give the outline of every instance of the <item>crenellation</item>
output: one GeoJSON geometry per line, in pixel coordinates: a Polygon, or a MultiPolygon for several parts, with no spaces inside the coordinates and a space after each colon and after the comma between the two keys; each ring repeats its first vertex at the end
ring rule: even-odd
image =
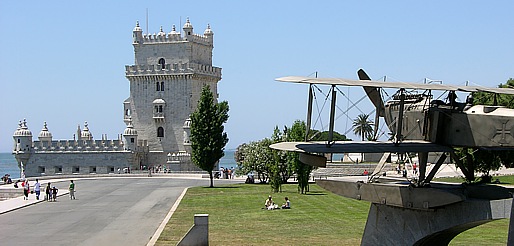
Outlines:
{"type": "Polygon", "coordinates": [[[166,64],[165,68],[161,68],[161,65],[156,64],[154,65],[125,65],[125,72],[126,76],[137,76],[160,75],[178,75],[186,73],[190,74],[193,73],[212,76],[221,78],[221,68],[217,67],[209,66],[204,64],[190,63],[176,63],[172,64],[166,64]]]}
{"type": "Polygon", "coordinates": [[[179,34],[159,35],[154,33],[152,34],[142,34],[142,40],[139,44],[158,44],[167,43],[186,42],[190,42],[203,45],[209,46],[213,46],[213,41],[212,36],[207,36],[200,34],[194,33],[190,35],[183,36],[179,34]]]}

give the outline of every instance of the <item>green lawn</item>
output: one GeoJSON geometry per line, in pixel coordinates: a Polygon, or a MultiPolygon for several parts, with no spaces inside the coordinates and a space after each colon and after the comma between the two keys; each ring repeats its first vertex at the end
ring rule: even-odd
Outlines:
{"type": "MultiPolygon", "coordinates": [[[[505,176],[493,176],[492,180],[495,181],[497,178],[500,182],[500,184],[514,185],[514,175],[507,175],[505,176]]],[[[465,180],[461,177],[447,177],[443,178],[438,178],[433,180],[438,181],[447,182],[458,183],[463,183],[464,181],[465,180]]]]}
{"type": "MultiPolygon", "coordinates": [[[[198,187],[190,188],[158,240],[156,245],[176,245],[193,224],[194,214],[204,213],[209,214],[209,240],[211,245],[359,245],[365,225],[370,202],[354,200],[335,195],[314,184],[310,185],[310,192],[306,195],[297,194],[297,184],[284,184],[282,193],[272,194],[276,203],[282,204],[284,196],[289,196],[293,208],[289,210],[276,210],[270,211],[262,209],[265,200],[271,192],[269,185],[256,185],[240,184],[234,185],[221,186],[214,188],[198,187]]],[[[508,220],[498,220],[467,231],[452,241],[452,245],[505,245],[507,240],[508,220]]]]}

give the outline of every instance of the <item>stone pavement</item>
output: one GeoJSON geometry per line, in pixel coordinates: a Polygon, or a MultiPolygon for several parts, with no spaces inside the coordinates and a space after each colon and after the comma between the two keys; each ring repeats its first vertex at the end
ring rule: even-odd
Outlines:
{"type": "MultiPolygon", "coordinates": [[[[160,225],[156,230],[151,232],[153,236],[147,238],[146,232],[139,232],[146,235],[138,238],[144,240],[151,240],[144,243],[148,245],[153,245],[171,216],[178,205],[185,192],[184,188],[192,186],[204,185],[208,183],[208,178],[202,177],[202,175],[160,175],[158,174],[151,177],[136,175],[118,175],[106,177],[94,176],[96,177],[80,178],[75,176],[63,177],[60,179],[48,179],[40,178],[41,187],[46,187],[47,182],[51,182],[51,186],[56,186],[59,190],[58,196],[63,196],[57,199],[55,206],[59,206],[67,212],[73,211],[62,223],[68,223],[73,220],[78,216],[84,216],[89,219],[89,215],[83,215],[92,207],[96,208],[95,200],[91,198],[92,192],[81,188],[80,199],[86,199],[87,204],[79,203],[82,207],[77,207],[73,206],[66,208],[70,204],[75,204],[77,203],[61,202],[58,201],[69,200],[67,187],[68,188],[70,178],[83,184],[87,180],[95,180],[94,183],[98,185],[103,185],[96,183],[102,180],[111,179],[116,185],[109,186],[110,189],[104,193],[101,200],[101,204],[107,204],[122,193],[133,191],[133,187],[143,184],[149,184],[151,188],[136,193],[131,199],[132,205],[125,205],[129,203],[121,201],[120,205],[129,206],[127,211],[115,213],[109,219],[115,222],[106,222],[104,226],[111,229],[102,229],[99,233],[90,228],[91,224],[81,219],[81,226],[92,231],[82,233],[89,235],[88,232],[92,235],[88,242],[81,245],[94,245],[91,243],[103,240],[111,240],[113,231],[119,232],[117,236],[122,235],[127,232],[118,228],[121,224],[126,223],[128,214],[132,215],[145,214],[144,221],[140,221],[143,225],[151,223],[153,227],[155,221],[155,217],[162,217],[158,218],[160,225]],[[181,195],[177,199],[172,201],[176,204],[164,213],[160,212],[146,216],[144,211],[148,211],[148,205],[153,203],[155,198],[156,204],[169,198],[163,199],[164,195],[161,192],[171,193],[166,183],[172,183],[179,187],[187,183],[184,187],[180,188],[181,195]],[[137,178],[128,185],[116,186],[123,182],[117,182],[120,180],[128,180],[137,178]],[[140,200],[141,197],[148,198],[148,201],[140,200]],[[84,198],[87,193],[90,198],[84,198]],[[128,191],[126,187],[132,187],[128,191]],[[137,199],[136,195],[142,196],[137,199]],[[158,187],[155,191],[151,189],[158,187]]],[[[0,192],[15,192],[17,197],[0,201],[0,215],[7,216],[11,215],[10,211],[19,211],[23,208],[36,204],[43,207],[54,207],[53,203],[48,203],[43,200],[35,200],[35,194],[29,194],[29,200],[23,200],[23,190],[20,188],[15,189],[12,183],[7,185],[0,185],[0,192]]],[[[216,179],[215,182],[219,184],[228,183],[241,183],[245,180],[242,177],[231,180],[223,179],[216,179]]],[[[30,238],[23,237],[22,241],[26,243],[33,242],[30,238]]],[[[26,220],[29,221],[33,217],[29,217],[25,214],[20,221],[26,220]]],[[[53,225],[52,230],[60,231],[59,225],[53,225]]],[[[8,228],[14,229],[19,225],[15,223],[8,228]]],[[[30,178],[31,187],[35,182],[35,178],[30,178]]],[[[110,245],[122,245],[119,240],[110,245]]],[[[12,240],[16,241],[21,236],[15,235],[12,240]]],[[[40,212],[33,216],[44,217],[40,212]]],[[[44,194],[41,194],[40,198],[44,198],[44,194]]],[[[156,207],[151,209],[156,212],[156,207]]],[[[34,238],[38,235],[30,235],[34,238]]],[[[160,208],[162,204],[156,206],[160,208]]],[[[76,233],[73,231],[67,233],[76,233]]],[[[88,186],[90,190],[92,186],[88,186]]]]}

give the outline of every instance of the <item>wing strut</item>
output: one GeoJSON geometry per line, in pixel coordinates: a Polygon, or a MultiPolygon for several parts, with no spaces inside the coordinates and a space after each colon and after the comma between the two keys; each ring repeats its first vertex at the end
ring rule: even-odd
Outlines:
{"type": "Polygon", "coordinates": [[[398,115],[397,122],[397,129],[395,139],[395,144],[398,145],[402,140],[402,132],[401,132],[403,127],[402,125],[403,121],[403,117],[405,100],[405,89],[401,88],[400,91],[400,102],[398,115]]]}
{"type": "Polygon", "coordinates": [[[306,143],[308,140],[309,132],[311,128],[312,109],[313,101],[313,88],[312,90],[313,84],[309,84],[309,88],[308,103],[307,116],[307,120],[306,124],[307,124],[306,128],[305,141],[306,143]]]}
{"type": "Polygon", "coordinates": [[[333,138],[334,124],[335,118],[336,100],[336,85],[332,85],[332,97],[330,113],[330,118],[329,127],[328,138],[327,147],[330,147],[333,143],[333,138]]]}
{"type": "Polygon", "coordinates": [[[435,176],[437,172],[443,163],[446,159],[447,156],[444,152],[439,158],[437,162],[430,172],[428,176],[427,176],[425,180],[422,180],[420,181],[426,184],[430,183],[431,181],[435,176]]]}
{"type": "Polygon", "coordinates": [[[380,171],[381,172],[385,165],[391,154],[390,152],[384,152],[383,155],[380,160],[378,164],[373,172],[368,179],[368,182],[373,181],[375,178],[375,176],[379,175],[380,171]]]}

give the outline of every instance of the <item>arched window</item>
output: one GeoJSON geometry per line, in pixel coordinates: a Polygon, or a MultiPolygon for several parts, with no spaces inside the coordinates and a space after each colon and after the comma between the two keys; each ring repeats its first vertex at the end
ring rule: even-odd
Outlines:
{"type": "Polygon", "coordinates": [[[156,91],[160,91],[160,83],[158,82],[156,82],[156,91]]]}
{"type": "Polygon", "coordinates": [[[130,109],[126,109],[125,112],[125,113],[126,116],[130,116],[131,114],[131,113],[130,109]]]}
{"type": "Polygon", "coordinates": [[[160,86],[161,84],[160,88],[161,86],[160,90],[163,91],[164,91],[164,82],[161,82],[160,86]]]}
{"type": "Polygon", "coordinates": [[[159,109],[157,105],[155,105],[154,109],[155,107],[155,113],[159,113],[159,109]]]}
{"type": "Polygon", "coordinates": [[[161,69],[165,69],[165,59],[164,58],[160,58],[158,62],[161,66],[161,69]]]}
{"type": "Polygon", "coordinates": [[[157,130],[157,137],[164,137],[164,131],[163,127],[158,127],[157,130]]]}
{"type": "Polygon", "coordinates": [[[161,105],[159,105],[158,112],[161,113],[163,112],[163,106],[161,105]]]}

